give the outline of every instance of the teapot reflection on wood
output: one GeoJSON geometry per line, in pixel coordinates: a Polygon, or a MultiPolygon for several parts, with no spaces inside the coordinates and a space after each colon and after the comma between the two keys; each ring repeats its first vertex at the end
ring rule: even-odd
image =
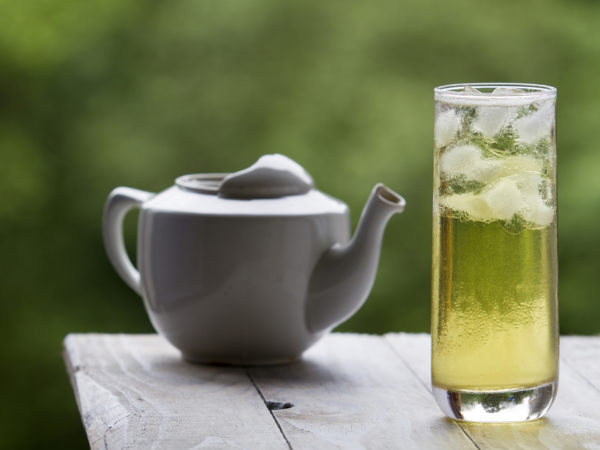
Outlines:
{"type": "Polygon", "coordinates": [[[104,240],[109,259],[122,279],[142,297],[154,328],[181,351],[186,361],[249,365],[292,362],[322,336],[356,312],[367,298],[375,279],[384,229],[390,216],[404,210],[405,200],[382,184],[376,185],[365,207],[354,237],[350,240],[350,216],[346,204],[315,189],[312,179],[302,167],[287,157],[277,154],[263,156],[250,168],[231,174],[198,174],[179,177],[175,185],[157,194],[120,186],[111,192],[105,205],[103,221],[104,240]],[[125,251],[122,230],[124,215],[134,207],[140,207],[137,250],[139,272],[133,265],[125,251]]]}

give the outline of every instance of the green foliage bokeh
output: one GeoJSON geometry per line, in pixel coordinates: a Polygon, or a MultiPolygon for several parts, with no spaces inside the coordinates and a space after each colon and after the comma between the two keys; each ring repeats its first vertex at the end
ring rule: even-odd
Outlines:
{"type": "MultiPolygon", "coordinates": [[[[20,2],[0,1],[0,241],[3,360],[0,448],[79,448],[87,445],[60,353],[62,338],[69,332],[153,332],[140,300],[117,276],[106,259],[101,240],[101,214],[105,197],[114,186],[126,185],[152,191],[163,190],[183,173],[232,171],[246,167],[264,153],[285,153],[308,169],[320,189],[349,203],[355,223],[372,186],[379,180],[405,196],[409,205],[403,215],[393,218],[386,232],[377,282],[365,307],[339,329],[358,332],[429,331],[429,318],[432,170],[433,86],[455,82],[482,81],[538,82],[558,87],[560,324],[562,333],[599,333],[600,311],[593,286],[599,272],[600,154],[597,147],[600,110],[600,3],[589,1],[478,2],[421,0],[360,2],[303,0],[202,1],[102,0],[32,0],[20,2]]],[[[126,220],[126,238],[134,255],[136,217],[126,220]]]]}

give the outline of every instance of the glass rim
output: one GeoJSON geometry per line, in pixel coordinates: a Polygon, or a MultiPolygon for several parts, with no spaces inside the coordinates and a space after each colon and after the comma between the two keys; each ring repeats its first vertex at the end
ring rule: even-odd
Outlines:
{"type": "Polygon", "coordinates": [[[522,83],[489,82],[478,82],[476,83],[461,83],[451,84],[435,87],[434,92],[434,97],[435,101],[457,105],[472,105],[517,106],[526,105],[535,102],[555,99],[557,94],[557,89],[552,86],[540,84],[522,83]],[[505,93],[493,95],[491,92],[482,92],[478,93],[464,92],[464,88],[468,86],[477,89],[484,89],[489,90],[497,88],[519,89],[524,92],[505,93]]]}

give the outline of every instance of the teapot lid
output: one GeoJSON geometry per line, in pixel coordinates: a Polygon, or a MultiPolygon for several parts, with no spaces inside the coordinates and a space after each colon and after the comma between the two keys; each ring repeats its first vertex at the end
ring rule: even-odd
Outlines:
{"type": "Polygon", "coordinates": [[[310,175],[296,162],[281,154],[262,155],[252,166],[237,172],[229,174],[199,174],[185,175],[176,179],[177,186],[188,191],[215,194],[222,198],[239,199],[267,199],[306,194],[314,188],[314,183],[310,175]]]}
{"type": "Polygon", "coordinates": [[[348,208],[345,203],[317,190],[310,175],[296,162],[280,154],[264,155],[254,164],[246,169],[233,173],[210,173],[185,175],[176,179],[175,185],[156,195],[144,203],[143,209],[156,211],[219,216],[246,216],[256,217],[324,215],[323,214],[348,215],[348,208]]]}

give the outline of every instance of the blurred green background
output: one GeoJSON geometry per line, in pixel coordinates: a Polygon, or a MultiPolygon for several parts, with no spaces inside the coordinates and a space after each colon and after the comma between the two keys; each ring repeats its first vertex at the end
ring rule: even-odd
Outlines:
{"type": "MultiPolygon", "coordinates": [[[[596,1],[407,1],[233,0],[89,0],[0,0],[0,233],[2,350],[0,440],[1,448],[85,448],[87,443],[61,357],[61,340],[69,332],[153,332],[139,298],[116,276],[103,251],[100,226],[104,200],[113,186],[126,185],[156,192],[170,186],[178,174],[234,170],[248,166],[264,153],[281,152],[295,159],[312,174],[319,188],[349,203],[355,223],[372,186],[381,180],[408,199],[407,212],[392,219],[386,233],[378,278],[368,303],[340,330],[362,332],[429,331],[433,86],[454,82],[503,81],[546,83],[558,87],[560,310],[561,332],[587,334],[600,332],[600,304],[594,287],[600,269],[600,160],[598,129],[600,114],[600,3],[596,1]]],[[[126,220],[127,243],[134,251],[136,216],[126,220]]]]}

